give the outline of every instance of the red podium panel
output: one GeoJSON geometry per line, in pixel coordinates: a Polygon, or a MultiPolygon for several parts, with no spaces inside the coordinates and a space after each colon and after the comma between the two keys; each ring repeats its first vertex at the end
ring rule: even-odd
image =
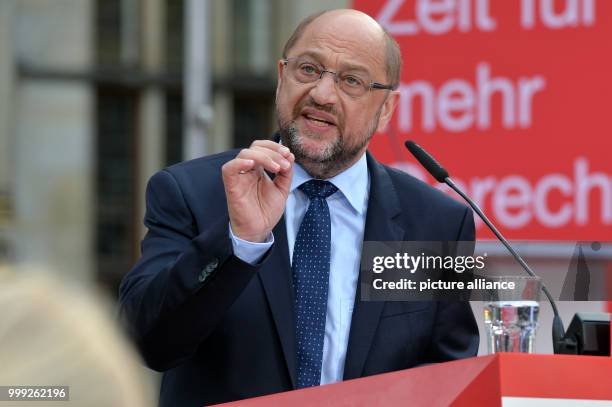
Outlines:
{"type": "Polygon", "coordinates": [[[323,386],[277,394],[223,404],[223,406],[261,407],[266,406],[369,406],[471,406],[534,405],[548,401],[552,405],[562,405],[564,400],[571,406],[612,406],[612,358],[606,357],[559,355],[541,355],[509,353],[492,355],[472,358],[357,379],[323,386]]]}

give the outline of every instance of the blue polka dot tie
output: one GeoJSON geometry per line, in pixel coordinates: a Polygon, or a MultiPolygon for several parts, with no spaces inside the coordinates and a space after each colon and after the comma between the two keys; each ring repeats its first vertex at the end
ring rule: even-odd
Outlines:
{"type": "Polygon", "coordinates": [[[315,386],[320,384],[326,316],[330,261],[330,244],[331,226],[329,210],[326,198],[337,191],[336,187],[328,181],[311,180],[298,187],[310,198],[309,206],[301,223],[294,246],[292,266],[295,295],[297,356],[297,388],[301,388],[315,386]]]}

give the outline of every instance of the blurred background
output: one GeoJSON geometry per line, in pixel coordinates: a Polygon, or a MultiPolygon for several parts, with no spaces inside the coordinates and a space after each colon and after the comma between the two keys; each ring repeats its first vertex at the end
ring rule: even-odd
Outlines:
{"type": "Polygon", "coordinates": [[[284,43],[300,20],[319,9],[347,7],[347,1],[220,0],[0,0],[0,263],[34,262],[48,266],[65,277],[101,285],[115,298],[119,282],[137,259],[143,230],[144,191],[147,179],[158,169],[182,160],[249,144],[252,139],[268,137],[275,130],[274,105],[276,66],[284,43]]]}

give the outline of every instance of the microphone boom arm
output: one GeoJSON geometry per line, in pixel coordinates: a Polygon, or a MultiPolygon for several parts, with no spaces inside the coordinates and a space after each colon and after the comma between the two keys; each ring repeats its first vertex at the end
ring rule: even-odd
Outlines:
{"type": "MultiPolygon", "coordinates": [[[[491,229],[495,235],[502,243],[514,258],[530,276],[537,277],[537,276],[529,266],[512,247],[498,230],[490,221],[486,215],[482,211],[477,204],[467,197],[464,192],[459,189],[450,177],[445,177],[444,182],[465,200],[486,224],[491,229]]],[[[550,293],[544,284],[542,284],[542,289],[553,308],[554,315],[558,315],[558,310],[554,301],[553,301],[550,293]]]]}
{"type": "MultiPolygon", "coordinates": [[[[472,201],[452,180],[447,170],[442,167],[434,158],[421,147],[413,141],[408,140],[404,143],[407,148],[428,172],[440,183],[445,183],[465,200],[485,223],[506,248],[513,257],[530,276],[538,277],[528,265],[512,247],[494,225],[490,221],[474,201],[472,201]]],[[[546,286],[542,283],[542,289],[551,305],[554,315],[552,327],[553,347],[555,353],[560,353],[571,346],[565,336],[565,331],[562,320],[558,311],[556,304],[546,286]]]]}

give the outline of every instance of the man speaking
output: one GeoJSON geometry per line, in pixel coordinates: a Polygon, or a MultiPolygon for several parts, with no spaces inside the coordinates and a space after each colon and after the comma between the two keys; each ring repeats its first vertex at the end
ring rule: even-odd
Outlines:
{"type": "Polygon", "coordinates": [[[475,239],[472,211],[408,175],[381,165],[365,151],[373,134],[387,125],[397,103],[401,58],[398,45],[371,17],[354,10],[335,10],[314,15],[301,22],[285,46],[278,68],[276,103],[280,140],[257,140],[247,149],[222,153],[178,164],[156,173],[148,184],[145,222],[148,232],[142,243],[142,257],[122,283],[120,291],[121,310],[149,367],[164,372],[159,403],[164,406],[199,406],[302,388],[475,355],[478,347],[478,331],[468,302],[362,302],[359,298],[358,280],[362,241],[450,241],[475,239]]]}

